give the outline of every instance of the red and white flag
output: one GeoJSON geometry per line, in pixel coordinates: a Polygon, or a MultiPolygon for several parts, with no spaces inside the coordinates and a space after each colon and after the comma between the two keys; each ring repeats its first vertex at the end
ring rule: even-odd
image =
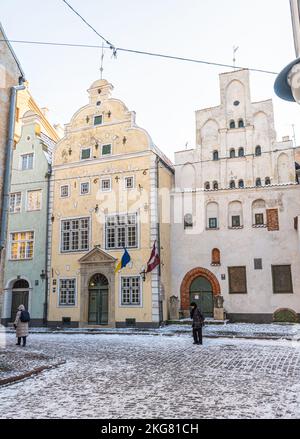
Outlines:
{"type": "Polygon", "coordinates": [[[147,264],[147,273],[149,273],[153,271],[160,263],[160,257],[158,251],[157,244],[156,240],[153,245],[153,246],[150,258],[147,264]]]}

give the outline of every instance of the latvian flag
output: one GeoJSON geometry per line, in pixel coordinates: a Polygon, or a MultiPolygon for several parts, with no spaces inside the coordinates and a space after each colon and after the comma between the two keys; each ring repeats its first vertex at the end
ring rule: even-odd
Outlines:
{"type": "Polygon", "coordinates": [[[147,264],[147,273],[149,273],[153,271],[160,263],[160,257],[158,251],[157,244],[156,240],[153,245],[153,246],[150,258],[147,264]]]}

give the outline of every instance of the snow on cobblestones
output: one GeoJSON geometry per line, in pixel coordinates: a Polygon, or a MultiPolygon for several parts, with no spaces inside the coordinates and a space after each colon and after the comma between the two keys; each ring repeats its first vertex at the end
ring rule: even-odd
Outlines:
{"type": "MultiPolygon", "coordinates": [[[[194,346],[190,335],[175,337],[108,335],[31,334],[28,341],[29,348],[36,352],[63,357],[68,361],[65,365],[25,381],[0,389],[0,418],[7,418],[212,418],[300,418],[300,343],[286,341],[274,341],[205,339],[204,346],[194,346]]],[[[15,340],[10,333],[7,337],[8,348],[15,340]]]]}

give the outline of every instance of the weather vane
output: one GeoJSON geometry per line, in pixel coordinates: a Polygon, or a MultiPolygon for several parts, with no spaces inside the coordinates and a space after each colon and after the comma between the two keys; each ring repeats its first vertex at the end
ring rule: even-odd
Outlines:
{"type": "Polygon", "coordinates": [[[236,66],[236,52],[238,51],[239,47],[237,46],[233,46],[233,65],[235,70],[236,66]]]}
{"type": "Polygon", "coordinates": [[[103,73],[104,67],[103,69],[104,53],[104,43],[102,43],[102,48],[101,61],[100,74],[100,78],[102,81],[103,77],[103,73]]]}

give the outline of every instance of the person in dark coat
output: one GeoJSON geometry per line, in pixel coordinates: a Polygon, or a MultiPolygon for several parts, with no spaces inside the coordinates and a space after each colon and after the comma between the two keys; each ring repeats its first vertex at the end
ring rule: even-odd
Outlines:
{"type": "Polygon", "coordinates": [[[192,307],[191,312],[190,314],[193,321],[192,326],[193,330],[194,344],[202,345],[203,344],[202,339],[202,328],[204,324],[204,317],[200,310],[195,302],[192,302],[190,306],[192,307]]]}
{"type": "Polygon", "coordinates": [[[21,346],[25,347],[26,345],[26,339],[28,335],[29,330],[29,326],[28,322],[22,322],[21,319],[21,312],[26,310],[24,305],[19,305],[18,310],[14,324],[14,327],[16,331],[17,342],[16,344],[20,346],[21,344],[21,339],[23,339],[23,345],[21,346]]]}

